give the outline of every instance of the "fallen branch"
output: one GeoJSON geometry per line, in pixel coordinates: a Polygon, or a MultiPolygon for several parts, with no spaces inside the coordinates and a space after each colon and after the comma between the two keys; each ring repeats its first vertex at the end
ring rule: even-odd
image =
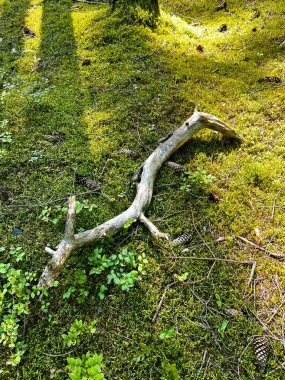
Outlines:
{"type": "Polygon", "coordinates": [[[214,262],[220,261],[224,262],[228,262],[238,264],[247,264],[252,265],[256,262],[252,261],[246,260],[239,260],[227,259],[212,257],[205,257],[187,256],[167,256],[166,259],[178,259],[187,260],[185,259],[192,260],[198,260],[214,262]]]}
{"type": "Polygon", "coordinates": [[[249,245],[253,246],[253,247],[266,253],[267,255],[277,259],[285,259],[285,255],[277,253],[272,252],[265,248],[264,248],[245,238],[240,236],[238,236],[237,239],[249,245]]]}
{"type": "MultiPolygon", "coordinates": [[[[168,284],[164,289],[163,293],[157,306],[156,311],[153,318],[152,317],[152,322],[153,324],[156,323],[158,317],[161,310],[164,299],[167,292],[172,286],[180,282],[181,281],[177,280],[173,282],[168,284]]],[[[181,285],[186,285],[184,284],[191,285],[192,285],[203,282],[203,281],[208,280],[214,267],[216,263],[214,262],[211,267],[207,275],[204,277],[202,279],[191,282],[185,282],[187,283],[181,282],[181,285]]]]}
{"type": "Polygon", "coordinates": [[[199,257],[193,256],[195,257],[183,256],[167,256],[166,259],[180,259],[187,260],[185,259],[194,260],[201,260],[213,262],[215,263],[219,261],[222,262],[227,262],[237,264],[248,265],[252,265],[250,276],[248,281],[248,285],[252,282],[255,272],[257,263],[255,262],[257,261],[243,260],[239,260],[227,259],[212,257],[199,257]]]}
{"type": "Polygon", "coordinates": [[[253,262],[251,271],[250,276],[248,281],[248,285],[250,285],[253,280],[255,273],[257,263],[255,262],[253,262]]]}
{"type": "Polygon", "coordinates": [[[163,293],[158,304],[156,311],[153,318],[152,317],[152,321],[153,325],[155,323],[160,312],[163,301],[168,290],[174,285],[178,282],[178,280],[168,284],[164,289],[163,293]]]}
{"type": "Polygon", "coordinates": [[[204,128],[208,128],[221,133],[228,138],[233,138],[240,141],[242,140],[234,130],[228,128],[224,122],[209,114],[195,111],[191,117],[180,127],[176,130],[164,141],[159,144],[159,145],[147,159],[142,166],[137,179],[137,191],[136,196],[132,204],[127,210],[104,223],[94,228],[74,235],[75,217],[75,198],[74,196],[69,199],[69,210],[65,236],[55,251],[48,248],[47,251],[53,256],[51,262],[46,266],[37,286],[44,287],[49,287],[60,273],[67,259],[74,250],[91,244],[97,240],[102,240],[107,236],[112,236],[119,232],[130,219],[135,219],[141,221],[151,232],[155,238],[167,238],[168,236],[160,232],[144,215],[151,202],[154,184],[158,171],[166,160],[177,150],[191,138],[193,134],[204,128]]]}
{"type": "Polygon", "coordinates": [[[48,247],[45,248],[46,252],[52,255],[52,258],[48,266],[47,266],[42,274],[38,284],[39,287],[49,287],[52,283],[58,276],[67,259],[73,250],[75,243],[75,238],[74,234],[75,230],[76,204],[76,197],[72,195],[69,199],[68,212],[64,238],[59,245],[56,251],[54,251],[48,247]]]}
{"type": "Polygon", "coordinates": [[[82,3],[91,4],[103,5],[107,5],[110,3],[97,1],[81,0],[73,0],[74,2],[78,2],[82,3]]]}
{"type": "Polygon", "coordinates": [[[277,200],[279,196],[283,189],[283,182],[282,185],[275,197],[273,203],[272,208],[271,219],[273,220],[275,215],[276,205],[277,200]]]}

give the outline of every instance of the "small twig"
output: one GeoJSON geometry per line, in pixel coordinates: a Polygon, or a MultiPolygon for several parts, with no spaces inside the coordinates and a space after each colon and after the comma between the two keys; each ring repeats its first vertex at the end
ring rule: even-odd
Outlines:
{"type": "Polygon", "coordinates": [[[206,364],[204,371],[203,378],[202,380],[204,380],[206,375],[210,360],[210,356],[209,356],[207,361],[206,364]]]}
{"type": "Polygon", "coordinates": [[[249,347],[252,343],[254,338],[254,336],[252,336],[245,348],[243,350],[241,354],[238,359],[237,371],[239,378],[239,380],[242,380],[240,376],[240,364],[243,356],[249,347]]]}
{"type": "Polygon", "coordinates": [[[243,264],[252,265],[255,263],[254,261],[240,260],[227,259],[212,257],[204,257],[178,256],[167,256],[166,259],[181,259],[186,260],[184,259],[191,260],[202,260],[216,262],[216,261],[229,262],[239,264],[243,264]]]}
{"type": "Polygon", "coordinates": [[[68,355],[73,352],[79,349],[78,348],[78,347],[66,353],[60,354],[51,354],[43,352],[42,353],[43,355],[51,357],[60,357],[68,355]]]}
{"type": "MultiPolygon", "coordinates": [[[[197,244],[190,246],[189,247],[182,250],[181,253],[184,253],[189,252],[194,249],[197,248],[199,248],[206,245],[207,244],[212,243],[210,242],[206,242],[205,240],[205,242],[197,244]]],[[[226,238],[220,237],[219,238],[214,240],[213,242],[216,243],[218,243],[226,241],[226,238]]]]}
{"type": "Polygon", "coordinates": [[[160,312],[163,301],[168,290],[179,281],[177,280],[173,282],[168,284],[164,289],[163,293],[157,306],[157,308],[153,318],[152,317],[152,321],[153,325],[155,323],[160,312]]]}
{"type": "Polygon", "coordinates": [[[55,251],[49,247],[47,247],[49,246],[45,247],[45,251],[53,256],[55,253],[55,251]]]}
{"type": "Polygon", "coordinates": [[[52,354],[44,352],[41,352],[43,355],[51,357],[60,357],[68,355],[71,353],[75,352],[76,351],[82,346],[86,343],[87,339],[86,339],[80,344],[81,345],[77,347],[72,350],[69,351],[65,353],[59,354],[52,354]]]}
{"type": "Polygon", "coordinates": [[[253,262],[251,271],[250,276],[248,281],[248,285],[250,285],[253,280],[253,278],[254,276],[257,263],[255,262],[253,262]]]}
{"type": "Polygon", "coordinates": [[[75,196],[71,196],[68,201],[68,212],[66,225],[65,232],[65,236],[66,240],[70,240],[70,241],[74,242],[75,225],[76,211],[76,198],[75,196]]]}
{"type": "Polygon", "coordinates": [[[95,1],[81,0],[72,0],[75,2],[79,2],[89,4],[95,4],[104,5],[108,5],[108,3],[104,2],[95,1]]]}
{"type": "Polygon", "coordinates": [[[270,323],[273,319],[279,312],[285,303],[285,301],[283,301],[271,316],[267,322],[266,321],[266,325],[270,323]]]}
{"type": "Polygon", "coordinates": [[[271,218],[273,221],[275,214],[276,206],[276,202],[279,196],[283,189],[283,184],[280,189],[276,195],[273,202],[272,209],[271,218]]]}
{"type": "Polygon", "coordinates": [[[204,352],[202,360],[202,363],[198,372],[196,379],[200,380],[199,379],[199,377],[205,362],[207,355],[208,351],[207,348],[204,352]]]}
{"type": "Polygon", "coordinates": [[[283,292],[280,286],[279,281],[278,275],[277,272],[273,278],[273,282],[274,281],[278,289],[280,298],[283,298],[283,292]]]}
{"type": "Polygon", "coordinates": [[[160,232],[156,226],[148,219],[147,219],[143,213],[142,212],[139,218],[139,219],[150,232],[152,236],[156,239],[162,238],[168,240],[169,240],[169,235],[165,233],[160,232]]]}
{"type": "Polygon", "coordinates": [[[192,222],[195,230],[197,234],[200,238],[209,251],[213,256],[215,256],[214,252],[211,249],[208,243],[205,241],[200,233],[197,228],[195,221],[193,210],[191,209],[192,222]]]}
{"type": "Polygon", "coordinates": [[[267,333],[271,338],[284,344],[284,337],[279,335],[280,334],[275,333],[271,330],[269,328],[266,323],[261,320],[257,315],[256,313],[251,310],[251,313],[259,323],[261,326],[267,333]]]}
{"type": "MultiPolygon", "coordinates": [[[[103,137],[108,137],[110,136],[109,132],[108,134],[102,134],[97,137],[91,139],[93,140],[93,141],[103,137]]],[[[86,133],[83,135],[89,136],[98,135],[98,132],[94,132],[96,133],[86,133]]]]}
{"type": "MultiPolygon", "coordinates": [[[[197,257],[179,256],[167,256],[166,259],[181,259],[200,260],[204,260],[214,262],[214,264],[219,261],[225,262],[229,262],[233,263],[238,264],[252,265],[252,267],[248,283],[249,284],[252,282],[257,264],[256,261],[244,261],[238,260],[226,259],[211,257],[197,257]]],[[[213,268],[212,267],[209,273],[206,278],[207,280],[209,276],[213,268]]]]}
{"type": "MultiPolygon", "coordinates": [[[[30,205],[22,204],[17,204],[5,205],[5,207],[10,208],[17,208],[15,207],[22,208],[26,208],[25,212],[30,209],[33,208],[37,208],[42,207],[60,202],[65,201],[67,196],[63,197],[65,198],[54,199],[50,199],[49,201],[38,203],[28,204],[30,205]]],[[[76,197],[84,195],[89,195],[98,192],[98,190],[91,190],[85,192],[75,193],[76,197]]],[[[33,197],[21,196],[18,198],[35,198],[33,197]]],[[[104,186],[100,187],[103,188],[103,187],[104,186]]]]}
{"type": "Polygon", "coordinates": [[[272,252],[263,247],[259,246],[251,241],[243,237],[239,236],[238,235],[236,239],[238,239],[244,243],[248,244],[259,250],[260,250],[264,252],[268,255],[274,258],[281,259],[285,259],[285,255],[277,253],[272,252]]]}
{"type": "Polygon", "coordinates": [[[258,89],[254,89],[248,92],[250,94],[252,94],[266,90],[278,89],[279,88],[284,87],[284,85],[279,85],[270,87],[265,86],[258,89]]]}
{"type": "MultiPolygon", "coordinates": [[[[178,211],[167,215],[166,213],[163,217],[154,219],[153,218],[153,222],[160,222],[170,218],[179,214],[188,212],[188,210],[180,210],[182,211],[178,211]]],[[[164,184],[167,186],[176,185],[175,183],[173,184],[164,184]]],[[[161,187],[163,186],[159,186],[157,187],[161,187]]],[[[169,196],[169,193],[168,194],[169,196]]]]}

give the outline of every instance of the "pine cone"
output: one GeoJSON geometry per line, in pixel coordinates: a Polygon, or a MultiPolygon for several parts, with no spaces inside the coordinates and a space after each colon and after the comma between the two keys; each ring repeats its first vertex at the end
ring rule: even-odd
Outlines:
{"type": "Polygon", "coordinates": [[[192,240],[192,235],[188,232],[189,233],[185,233],[173,240],[172,244],[175,246],[184,244],[192,240]]]}
{"type": "Polygon", "coordinates": [[[76,182],[80,184],[85,186],[91,190],[98,191],[99,193],[100,189],[100,185],[93,180],[87,177],[82,175],[76,174],[76,182]]]}
{"type": "Polygon", "coordinates": [[[168,160],[165,164],[165,166],[171,169],[176,172],[185,172],[186,170],[187,169],[183,166],[177,163],[169,161],[168,160]]]}
{"type": "Polygon", "coordinates": [[[119,154],[123,154],[129,157],[136,158],[137,158],[141,155],[139,153],[133,150],[125,149],[123,148],[118,151],[119,154]]]}
{"type": "Polygon", "coordinates": [[[264,335],[262,336],[258,336],[253,340],[254,351],[259,364],[262,369],[265,370],[270,351],[270,342],[268,337],[264,335]]]}
{"type": "Polygon", "coordinates": [[[281,83],[282,81],[280,77],[272,76],[273,77],[267,76],[259,79],[258,78],[258,83],[265,83],[263,82],[272,83],[281,83]]]}

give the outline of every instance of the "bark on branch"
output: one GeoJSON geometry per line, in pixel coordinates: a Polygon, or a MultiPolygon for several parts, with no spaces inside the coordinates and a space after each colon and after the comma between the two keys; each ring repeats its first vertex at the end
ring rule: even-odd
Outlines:
{"type": "Polygon", "coordinates": [[[75,197],[69,198],[69,208],[65,234],[64,238],[60,243],[56,251],[52,251],[48,246],[45,250],[53,255],[51,262],[45,268],[38,285],[41,287],[49,287],[52,283],[59,275],[67,259],[72,252],[77,249],[91,244],[96,240],[102,240],[107,236],[112,236],[122,229],[125,224],[131,219],[136,219],[144,224],[155,238],[169,238],[167,234],[161,233],[154,224],[147,219],[144,214],[150,204],[152,197],[154,184],[158,171],[166,160],[177,150],[191,138],[193,134],[204,128],[208,128],[218,132],[229,138],[242,140],[234,130],[228,128],[224,122],[209,114],[195,111],[194,114],[157,147],[144,163],[141,170],[140,179],[137,185],[137,191],[136,196],[133,202],[127,210],[102,224],[94,228],[74,235],[75,219],[75,197]]]}

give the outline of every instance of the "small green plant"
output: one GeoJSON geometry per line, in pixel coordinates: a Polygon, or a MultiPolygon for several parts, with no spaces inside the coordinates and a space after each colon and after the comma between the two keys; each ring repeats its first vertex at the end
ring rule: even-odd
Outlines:
{"type": "Polygon", "coordinates": [[[187,279],[189,275],[189,272],[186,272],[181,275],[175,274],[174,277],[180,282],[185,282],[187,279]]]}
{"type": "Polygon", "coordinates": [[[96,328],[94,327],[96,323],[96,319],[88,323],[76,319],[71,326],[67,334],[63,334],[61,335],[67,347],[76,346],[80,344],[82,336],[85,336],[89,334],[93,334],[96,332],[96,328]]]}
{"type": "Polygon", "coordinates": [[[222,339],[226,338],[225,337],[225,332],[227,328],[229,321],[225,320],[224,319],[221,325],[218,329],[218,331],[222,339]]]}
{"type": "Polygon", "coordinates": [[[216,303],[219,309],[223,308],[222,307],[222,301],[220,295],[217,293],[215,293],[215,297],[216,303]]]}
{"type": "MultiPolygon", "coordinates": [[[[68,209],[66,206],[56,205],[50,206],[46,205],[43,209],[39,217],[39,219],[45,222],[54,224],[54,225],[58,224],[61,220],[66,218],[67,213],[68,209]]],[[[86,201],[80,202],[81,201],[76,201],[76,213],[77,215],[84,210],[87,210],[88,212],[92,212],[95,207],[98,207],[94,204],[90,204],[86,201]]]]}
{"type": "Polygon", "coordinates": [[[15,257],[15,261],[17,262],[22,261],[24,257],[26,254],[23,249],[22,247],[18,246],[15,247],[13,246],[11,247],[9,252],[11,256],[15,257]]]}
{"type": "Polygon", "coordinates": [[[40,219],[45,222],[50,222],[54,224],[58,224],[58,223],[63,217],[64,213],[66,213],[68,209],[66,208],[68,207],[54,206],[45,206],[40,215],[39,218],[40,219]]]}
{"type": "Polygon", "coordinates": [[[212,182],[216,178],[210,174],[206,174],[208,173],[201,167],[198,167],[196,171],[190,172],[191,171],[184,173],[182,180],[182,184],[180,187],[180,189],[186,192],[190,192],[193,191],[193,185],[199,186],[197,187],[204,188],[205,186],[209,186],[212,182]]]}
{"type": "Polygon", "coordinates": [[[105,293],[108,289],[108,287],[103,284],[100,286],[100,287],[98,295],[101,300],[103,300],[105,297],[105,293]]]}
{"type": "MultiPolygon", "coordinates": [[[[113,254],[108,257],[104,254],[102,248],[96,248],[88,258],[89,264],[92,265],[89,275],[99,275],[106,270],[107,274],[106,278],[108,285],[113,283],[121,287],[122,291],[129,291],[141,277],[141,276],[145,274],[144,266],[148,261],[144,253],[140,255],[136,258],[134,252],[123,248],[119,254],[113,254]]],[[[108,288],[105,284],[101,284],[99,292],[99,298],[104,300],[105,293],[108,288]]]]}
{"type": "Polygon", "coordinates": [[[161,380],[181,380],[181,377],[180,377],[177,369],[175,364],[170,364],[169,360],[167,359],[163,359],[162,362],[161,366],[162,368],[162,373],[161,380]]]}
{"type": "Polygon", "coordinates": [[[251,185],[255,187],[259,187],[263,188],[267,186],[272,182],[272,178],[271,174],[270,169],[267,165],[264,165],[264,163],[255,162],[253,163],[247,163],[244,167],[242,171],[242,174],[247,184],[251,185]]]}
{"type": "MultiPolygon", "coordinates": [[[[37,297],[40,302],[41,308],[45,313],[49,305],[44,298],[47,296],[47,291],[43,289],[39,289],[34,283],[35,282],[36,274],[31,272],[24,272],[21,270],[13,268],[11,263],[0,263],[0,290],[0,344],[9,349],[11,353],[5,364],[14,366],[18,365],[25,351],[25,343],[18,339],[21,335],[20,329],[21,317],[29,314],[32,300],[37,297]]],[[[9,253],[11,256],[16,258],[16,262],[21,261],[25,255],[25,253],[21,247],[11,247],[9,253]]],[[[5,252],[5,247],[1,247],[1,251],[5,252]]]]}
{"type": "Polygon", "coordinates": [[[0,69],[0,79],[3,80],[7,74],[7,71],[5,69],[1,68],[0,69]]]}
{"type": "Polygon", "coordinates": [[[170,328],[166,331],[162,331],[159,336],[161,340],[165,340],[171,338],[173,335],[175,331],[175,327],[172,327],[170,328]]]}
{"type": "Polygon", "coordinates": [[[67,291],[63,294],[63,299],[67,299],[71,297],[71,295],[75,293],[76,295],[76,299],[79,303],[83,303],[86,298],[89,294],[89,290],[86,288],[87,278],[86,271],[81,269],[77,269],[74,274],[73,281],[74,286],[69,287],[67,291]]]}
{"type": "Polygon", "coordinates": [[[75,380],[105,380],[104,374],[102,373],[102,369],[104,366],[102,362],[104,356],[95,354],[91,355],[88,351],[88,353],[80,358],[73,358],[71,357],[67,358],[68,366],[65,368],[69,371],[68,375],[70,379],[75,380]]]}
{"type": "Polygon", "coordinates": [[[37,151],[33,151],[32,154],[31,158],[30,156],[29,162],[33,162],[32,163],[43,159],[43,156],[41,152],[37,151]]]}
{"type": "Polygon", "coordinates": [[[5,143],[11,143],[12,141],[12,133],[5,131],[7,132],[4,132],[0,133],[0,142],[5,143]]]}
{"type": "Polygon", "coordinates": [[[4,119],[0,121],[0,129],[7,127],[9,123],[9,120],[8,119],[4,119]]]}
{"type": "Polygon", "coordinates": [[[136,223],[136,219],[134,218],[130,218],[124,225],[124,229],[128,229],[135,221],[136,223]]]}

